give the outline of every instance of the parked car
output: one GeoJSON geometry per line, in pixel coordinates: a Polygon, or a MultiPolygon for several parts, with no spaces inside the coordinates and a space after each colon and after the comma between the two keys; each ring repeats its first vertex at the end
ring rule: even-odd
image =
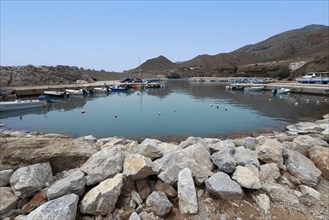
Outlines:
{"type": "Polygon", "coordinates": [[[309,79],[317,77],[317,75],[315,73],[312,72],[308,73],[301,78],[308,79],[309,79]]]}

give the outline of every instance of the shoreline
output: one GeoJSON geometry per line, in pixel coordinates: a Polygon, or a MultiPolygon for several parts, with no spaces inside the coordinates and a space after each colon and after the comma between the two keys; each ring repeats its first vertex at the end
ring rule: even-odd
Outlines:
{"type": "MultiPolygon", "coordinates": [[[[106,86],[113,86],[117,84],[121,84],[119,80],[109,80],[105,81],[98,81],[93,83],[75,84],[51,85],[27,86],[16,86],[2,87],[0,94],[5,101],[7,96],[10,97],[14,95],[17,97],[31,96],[38,95],[42,94],[44,90],[58,90],[63,91],[66,89],[75,89],[90,88],[106,86]]],[[[239,83],[235,86],[239,87],[263,86],[265,90],[270,91],[274,89],[282,88],[282,87],[290,89],[290,93],[301,94],[308,94],[320,96],[329,96],[329,85],[323,84],[304,84],[295,82],[287,81],[279,81],[266,84],[243,84],[239,83]]],[[[192,82],[207,82],[211,83],[214,82],[229,83],[229,80],[234,79],[248,78],[246,77],[191,77],[183,80],[188,80],[192,82]]],[[[254,79],[251,76],[250,79],[254,79]]],[[[169,78],[165,80],[170,80],[169,78]]]]}

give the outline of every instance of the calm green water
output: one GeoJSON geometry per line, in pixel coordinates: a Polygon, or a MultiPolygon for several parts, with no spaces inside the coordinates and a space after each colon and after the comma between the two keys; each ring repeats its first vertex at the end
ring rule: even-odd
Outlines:
{"type": "Polygon", "coordinates": [[[239,133],[247,133],[258,131],[282,130],[288,124],[315,119],[320,119],[322,115],[328,113],[329,101],[319,96],[308,96],[296,95],[274,96],[269,92],[258,92],[248,93],[225,91],[225,84],[215,83],[200,83],[183,80],[170,80],[165,82],[165,87],[160,89],[152,89],[123,93],[111,93],[107,95],[97,95],[81,97],[70,97],[69,99],[56,102],[50,107],[17,112],[5,113],[1,112],[1,123],[6,125],[6,129],[61,133],[77,137],[91,134],[98,138],[114,136],[122,136],[132,138],[141,138],[150,137],[162,139],[168,139],[172,138],[183,139],[188,136],[217,137],[239,133]],[[82,108],[87,113],[81,114],[82,108]]]}

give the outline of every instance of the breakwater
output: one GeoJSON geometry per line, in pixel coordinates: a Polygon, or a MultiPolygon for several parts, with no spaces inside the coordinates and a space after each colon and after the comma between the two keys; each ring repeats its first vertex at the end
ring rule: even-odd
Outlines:
{"type": "Polygon", "coordinates": [[[56,218],[69,219],[183,219],[307,219],[311,218],[324,219],[328,216],[329,172],[328,168],[329,146],[329,115],[325,115],[323,119],[312,122],[303,122],[286,126],[285,132],[275,132],[252,137],[245,137],[237,139],[225,139],[190,137],[179,143],[168,143],[153,139],[146,139],[140,142],[120,137],[113,137],[98,139],[90,135],[74,139],[67,136],[56,134],[44,134],[33,132],[1,131],[0,181],[2,198],[0,214],[2,218],[13,219],[52,219],[56,218]]]}

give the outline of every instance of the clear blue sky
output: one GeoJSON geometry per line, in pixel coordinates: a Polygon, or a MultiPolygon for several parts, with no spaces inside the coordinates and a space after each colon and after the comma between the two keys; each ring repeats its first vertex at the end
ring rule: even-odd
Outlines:
{"type": "Polygon", "coordinates": [[[215,54],[232,51],[245,45],[259,42],[284,31],[301,28],[307,25],[314,24],[328,25],[328,0],[318,1],[177,1],[17,1],[1,0],[1,65],[68,65],[110,71],[121,71],[136,68],[139,64],[138,57],[140,53],[142,63],[149,59],[162,55],[174,62],[189,60],[200,54],[215,54]]]}

